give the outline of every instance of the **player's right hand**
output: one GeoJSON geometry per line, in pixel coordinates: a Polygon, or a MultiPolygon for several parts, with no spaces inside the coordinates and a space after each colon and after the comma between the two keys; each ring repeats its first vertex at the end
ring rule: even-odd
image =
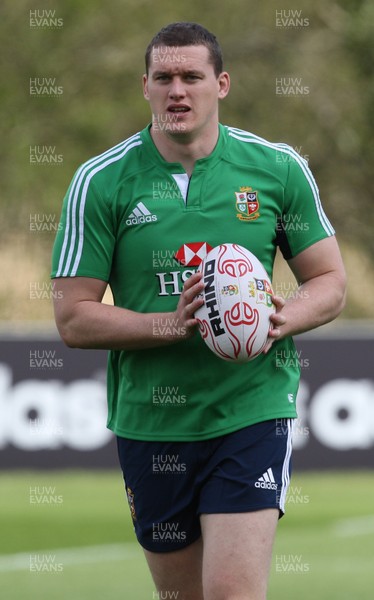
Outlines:
{"type": "Polygon", "coordinates": [[[201,272],[196,272],[187,279],[184,285],[174,316],[178,331],[180,339],[186,339],[192,336],[195,332],[198,323],[194,316],[195,311],[204,303],[203,298],[199,295],[204,288],[204,284],[201,272]]]}

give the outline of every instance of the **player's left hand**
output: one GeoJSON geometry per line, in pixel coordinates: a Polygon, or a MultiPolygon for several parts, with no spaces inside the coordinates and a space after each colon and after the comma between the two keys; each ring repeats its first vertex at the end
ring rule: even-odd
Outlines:
{"type": "Polygon", "coordinates": [[[286,323],[286,319],[282,312],[285,305],[285,301],[283,297],[272,295],[272,300],[277,312],[270,314],[271,328],[268,335],[268,340],[262,354],[267,354],[273,344],[281,335],[281,331],[280,327],[286,323]]]}

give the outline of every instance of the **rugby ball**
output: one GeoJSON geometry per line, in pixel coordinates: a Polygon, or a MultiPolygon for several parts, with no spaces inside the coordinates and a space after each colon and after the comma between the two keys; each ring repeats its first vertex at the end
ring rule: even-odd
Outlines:
{"type": "Polygon", "coordinates": [[[273,293],[269,276],[260,261],[247,249],[237,244],[225,243],[213,248],[206,256],[199,266],[198,271],[202,271],[205,287],[201,295],[205,302],[194,314],[198,322],[200,334],[207,345],[217,356],[225,360],[242,363],[252,360],[260,354],[265,347],[271,322],[269,318],[274,311],[271,297],[273,293]]]}

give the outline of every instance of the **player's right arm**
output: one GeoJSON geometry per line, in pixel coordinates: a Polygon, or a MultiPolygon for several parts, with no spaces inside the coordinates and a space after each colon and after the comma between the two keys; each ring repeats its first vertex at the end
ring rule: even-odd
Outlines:
{"type": "Polygon", "coordinates": [[[56,325],[63,340],[69,347],[127,350],[150,348],[169,345],[190,337],[196,330],[197,322],[193,317],[195,311],[203,301],[195,298],[203,286],[200,274],[193,275],[186,281],[176,310],[170,313],[142,313],[116,306],[102,305],[102,299],[111,275],[113,260],[117,242],[118,224],[124,218],[113,203],[118,185],[118,178],[123,176],[121,158],[128,142],[124,143],[88,161],[79,167],[71,182],[64,199],[59,229],[57,233],[53,250],[51,275],[54,288],[54,306],[56,325]],[[156,323],[170,318],[170,326],[158,331],[156,323]]]}
{"type": "Polygon", "coordinates": [[[195,298],[204,287],[200,273],[195,273],[186,281],[175,312],[165,313],[140,313],[123,308],[102,304],[102,299],[108,283],[99,279],[84,277],[61,277],[53,280],[54,309],[56,324],[62,339],[69,347],[98,349],[129,350],[158,347],[176,343],[192,336],[196,330],[197,322],[193,314],[204,301],[200,298],[195,298]],[[164,334],[158,328],[157,323],[161,320],[171,325],[164,328],[168,333],[164,334]]]}

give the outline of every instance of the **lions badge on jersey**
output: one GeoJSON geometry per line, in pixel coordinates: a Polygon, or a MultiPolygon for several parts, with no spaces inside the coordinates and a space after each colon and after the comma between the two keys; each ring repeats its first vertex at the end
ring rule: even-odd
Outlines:
{"type": "Polygon", "coordinates": [[[237,217],[241,220],[246,221],[250,221],[255,220],[260,217],[259,208],[259,201],[257,196],[258,192],[253,190],[251,187],[241,187],[239,192],[235,192],[236,199],[237,217]]]}

